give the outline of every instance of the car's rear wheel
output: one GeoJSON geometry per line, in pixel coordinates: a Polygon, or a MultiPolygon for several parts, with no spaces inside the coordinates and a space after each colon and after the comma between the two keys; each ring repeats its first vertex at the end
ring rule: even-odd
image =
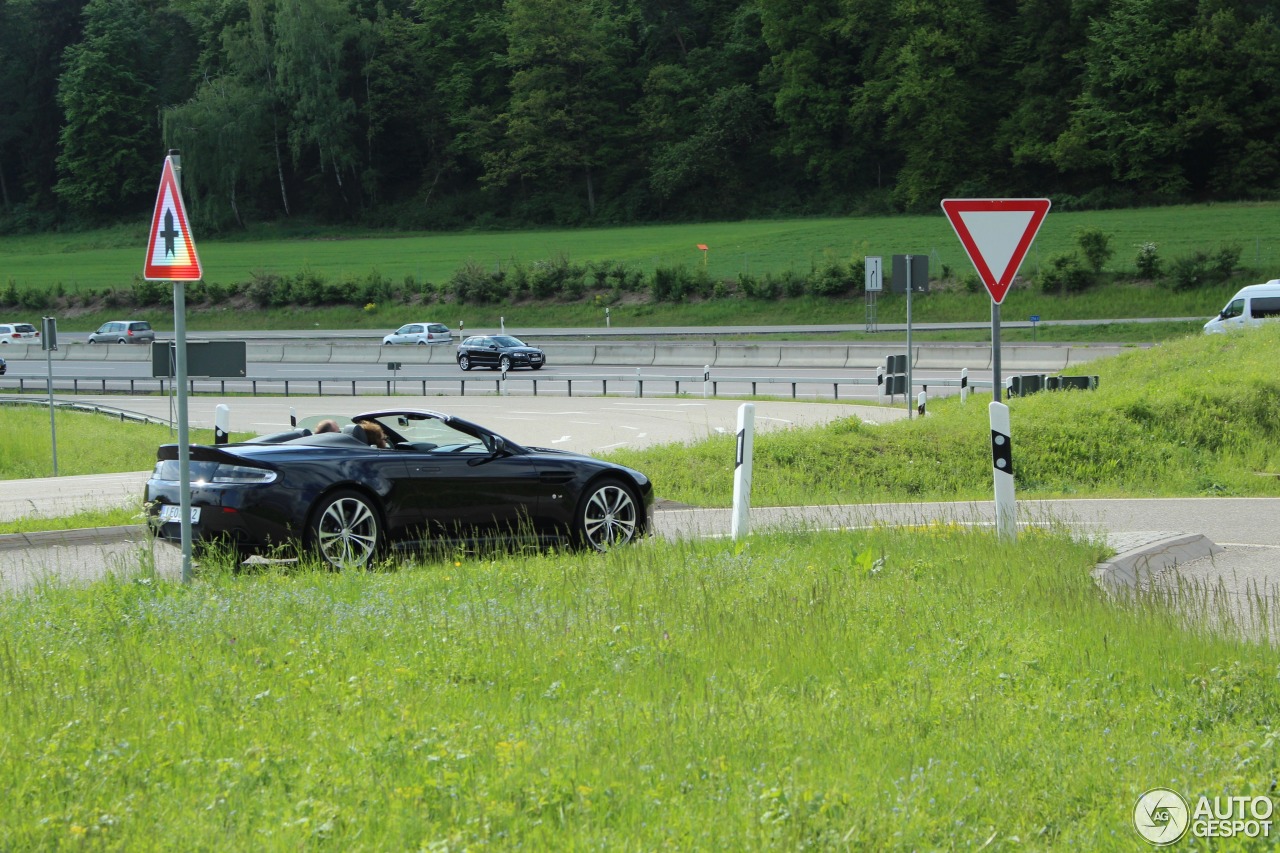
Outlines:
{"type": "Polygon", "coordinates": [[[127,343],[127,340],[124,338],[119,338],[116,343],[122,344],[127,343]]]}
{"type": "Polygon", "coordinates": [[[309,527],[310,541],[324,562],[335,570],[367,567],[383,546],[383,529],[377,506],[367,496],[353,490],[339,490],[325,497],[313,511],[309,527]]]}
{"type": "Polygon", "coordinates": [[[500,360],[498,365],[499,369],[505,372],[511,370],[512,362],[510,357],[504,356],[500,360]]]}
{"type": "Polygon", "coordinates": [[[618,545],[626,544],[634,540],[641,533],[641,513],[639,501],[632,490],[619,480],[606,478],[591,485],[580,502],[575,518],[574,536],[581,545],[599,551],[606,551],[618,545]]]}
{"type": "Polygon", "coordinates": [[[468,356],[464,354],[458,357],[458,365],[463,371],[467,371],[471,369],[471,362],[468,356]]]}
{"type": "Polygon", "coordinates": [[[420,339],[417,341],[417,345],[422,346],[423,346],[427,345],[427,341],[425,340],[420,339]]]}

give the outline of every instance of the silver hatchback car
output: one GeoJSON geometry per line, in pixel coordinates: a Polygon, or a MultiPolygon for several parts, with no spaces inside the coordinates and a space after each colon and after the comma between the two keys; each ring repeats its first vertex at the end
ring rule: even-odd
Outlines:
{"type": "Polygon", "coordinates": [[[155,339],[155,333],[148,321],[111,321],[104,324],[88,337],[88,344],[105,343],[124,343],[151,344],[155,339]]]}

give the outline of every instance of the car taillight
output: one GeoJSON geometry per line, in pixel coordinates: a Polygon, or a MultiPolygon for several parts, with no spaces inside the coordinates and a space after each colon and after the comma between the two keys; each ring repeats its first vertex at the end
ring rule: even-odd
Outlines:
{"type": "Polygon", "coordinates": [[[132,332],[134,331],[130,329],[126,331],[127,336],[131,336],[135,333],[132,332]]]}

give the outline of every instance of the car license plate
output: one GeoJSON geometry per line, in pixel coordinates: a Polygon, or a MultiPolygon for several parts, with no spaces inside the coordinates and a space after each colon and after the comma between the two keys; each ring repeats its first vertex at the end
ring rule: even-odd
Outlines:
{"type": "Polygon", "coordinates": [[[540,362],[543,358],[537,354],[533,354],[529,357],[531,362],[540,362]]]}
{"type": "MultiPolygon", "coordinates": [[[[161,505],[159,516],[161,523],[178,522],[180,519],[181,510],[180,505],[169,504],[161,505]]],[[[199,522],[201,508],[192,506],[191,511],[191,523],[195,524],[199,522]]]]}

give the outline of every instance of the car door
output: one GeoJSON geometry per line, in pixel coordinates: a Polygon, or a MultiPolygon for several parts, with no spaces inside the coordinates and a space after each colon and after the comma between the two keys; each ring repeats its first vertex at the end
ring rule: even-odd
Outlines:
{"type": "Polygon", "coordinates": [[[535,514],[540,495],[545,489],[533,464],[524,455],[495,454],[479,444],[473,446],[415,454],[407,460],[410,484],[406,494],[427,538],[485,538],[510,536],[527,528],[529,519],[535,514]]]}
{"type": "Polygon", "coordinates": [[[486,367],[497,364],[498,360],[496,343],[489,337],[482,337],[474,341],[468,352],[473,365],[486,367]]]}

